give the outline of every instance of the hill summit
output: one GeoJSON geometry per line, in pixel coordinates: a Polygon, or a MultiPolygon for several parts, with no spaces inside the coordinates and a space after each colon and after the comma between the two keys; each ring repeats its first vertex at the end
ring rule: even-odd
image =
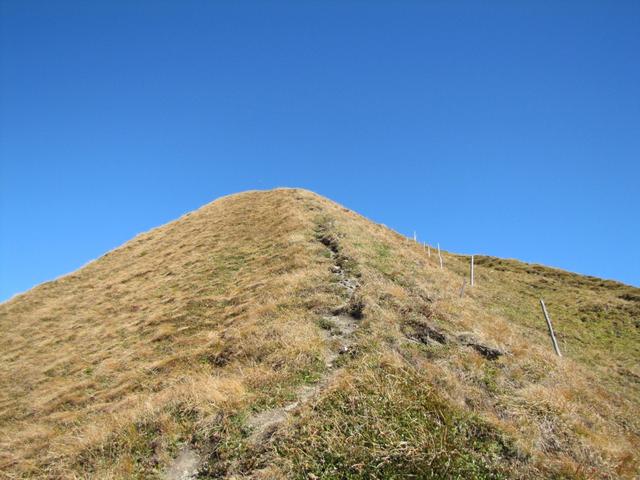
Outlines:
{"type": "Polygon", "coordinates": [[[640,288],[511,260],[476,256],[475,285],[462,287],[468,277],[469,257],[442,252],[443,267],[436,252],[309,191],[295,189],[247,192],[224,197],[168,224],[145,233],[69,275],[41,285],[0,305],[0,478],[162,478],[166,479],[267,478],[637,478],[640,460],[640,288]],[[543,297],[551,315],[563,357],[554,354],[538,301],[543,297]]]}

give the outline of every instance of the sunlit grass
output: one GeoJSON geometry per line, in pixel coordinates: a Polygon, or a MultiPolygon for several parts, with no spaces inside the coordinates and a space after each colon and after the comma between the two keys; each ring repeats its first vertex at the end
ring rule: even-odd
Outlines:
{"type": "Polygon", "coordinates": [[[160,474],[183,445],[190,445],[205,458],[201,477],[308,478],[452,478],[549,477],[566,478],[635,477],[639,462],[640,294],[637,288],[513,261],[476,256],[476,285],[458,296],[469,259],[444,252],[445,270],[422,246],[314,194],[301,190],[276,190],[227,196],[169,224],[144,234],[74,273],[43,285],[0,306],[0,471],[9,478],[152,478],[160,474]],[[332,268],[333,257],[318,235],[330,235],[339,245],[341,268],[359,282],[358,299],[362,315],[349,355],[341,355],[332,373],[324,362],[336,325],[325,317],[346,301],[332,268]],[[293,403],[302,385],[322,385],[316,394],[297,409],[267,442],[252,445],[247,420],[252,414],[293,403]],[[406,337],[408,321],[434,328],[448,341],[424,344],[406,337]],[[565,358],[555,357],[537,301],[540,296],[547,302],[565,358]],[[464,337],[499,349],[506,354],[490,361],[458,338],[464,337]]]}

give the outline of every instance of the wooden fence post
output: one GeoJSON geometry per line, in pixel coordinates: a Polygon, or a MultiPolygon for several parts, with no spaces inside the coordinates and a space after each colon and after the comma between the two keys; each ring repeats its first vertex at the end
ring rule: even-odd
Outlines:
{"type": "Polygon", "coordinates": [[[553,345],[555,351],[558,356],[563,357],[558,346],[550,318],[549,316],[543,299],[540,299],[540,303],[542,308],[545,319],[546,320],[553,345]]]}
{"type": "Polygon", "coordinates": [[[443,269],[443,260],[441,254],[439,243],[437,245],[439,259],[440,265],[440,269],[443,269]]]}
{"type": "Polygon", "coordinates": [[[462,298],[464,294],[464,291],[466,283],[466,279],[463,279],[463,282],[460,291],[460,295],[459,293],[460,298],[462,298]]]}
{"type": "Polygon", "coordinates": [[[474,285],[474,255],[471,255],[470,270],[470,286],[473,287],[474,285]]]}

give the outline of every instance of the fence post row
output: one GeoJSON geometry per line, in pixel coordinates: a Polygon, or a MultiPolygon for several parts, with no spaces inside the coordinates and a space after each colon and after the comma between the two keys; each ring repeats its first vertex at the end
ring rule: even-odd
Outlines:
{"type": "MultiPolygon", "coordinates": [[[[545,319],[547,324],[554,349],[556,354],[560,357],[562,357],[553,328],[552,324],[543,299],[539,299],[545,319]]],[[[470,286],[474,286],[475,282],[475,274],[474,255],[471,255],[470,262],[470,286]]],[[[437,243],[437,248],[440,266],[440,269],[443,269],[443,259],[442,257],[439,243],[437,243]]],[[[460,298],[463,297],[466,284],[466,279],[463,279],[463,283],[460,290],[460,298]]],[[[423,250],[425,246],[429,257],[431,257],[431,253],[430,246],[423,242],[423,250]]],[[[413,240],[417,242],[417,236],[415,231],[413,240]]]]}

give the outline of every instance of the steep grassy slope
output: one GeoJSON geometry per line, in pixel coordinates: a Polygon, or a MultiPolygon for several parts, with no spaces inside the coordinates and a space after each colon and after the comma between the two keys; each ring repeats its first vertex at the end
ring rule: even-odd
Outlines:
{"type": "Polygon", "coordinates": [[[180,478],[180,469],[197,478],[634,478],[640,463],[640,369],[640,289],[519,262],[479,257],[476,286],[460,298],[459,290],[467,270],[467,258],[444,253],[445,269],[418,244],[310,192],[299,190],[242,193],[220,199],[170,224],[146,233],[72,274],[40,286],[0,306],[0,478],[180,478]],[[536,300],[542,295],[549,306],[565,357],[554,356],[536,300]]]}

